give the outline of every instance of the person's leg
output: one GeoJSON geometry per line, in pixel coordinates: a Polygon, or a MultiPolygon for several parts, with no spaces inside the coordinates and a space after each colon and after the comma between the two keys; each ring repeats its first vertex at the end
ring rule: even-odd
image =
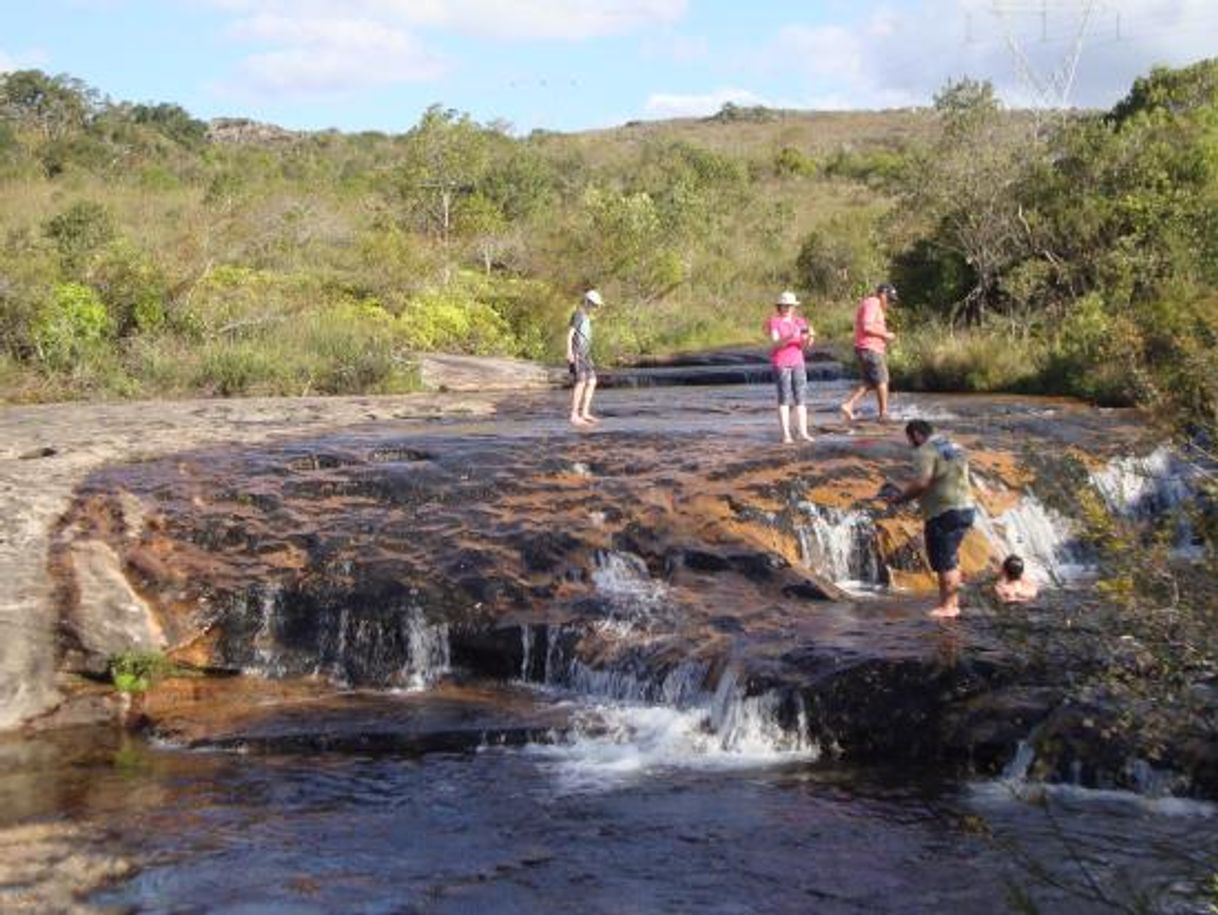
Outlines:
{"type": "Polygon", "coordinates": [[[937,618],[952,618],[958,616],[960,611],[958,594],[961,581],[961,573],[958,567],[938,572],[939,603],[929,612],[930,616],[937,618]]]}
{"type": "Polygon", "coordinates": [[[854,410],[859,400],[864,397],[869,389],[866,384],[860,384],[854,391],[847,400],[840,405],[839,409],[847,421],[853,421],[855,418],[854,410]]]}
{"type": "Polygon", "coordinates": [[[577,380],[573,388],[572,395],[570,418],[571,423],[577,425],[586,425],[587,421],[583,418],[581,413],[584,391],[586,384],[583,380],[577,380]]]}
{"type": "Polygon", "coordinates": [[[959,592],[962,576],[959,566],[959,549],[973,521],[972,510],[959,509],[949,511],[928,521],[926,525],[927,546],[932,566],[938,575],[939,602],[930,612],[931,617],[950,618],[960,615],[959,592]]]}
{"type": "Polygon", "coordinates": [[[874,359],[874,381],[877,393],[877,402],[880,421],[887,421],[889,417],[889,387],[890,381],[886,353],[876,353],[874,359]]]}
{"type": "Polygon", "coordinates": [[[806,368],[801,365],[793,369],[794,398],[796,406],[797,425],[800,438],[809,442],[814,441],[808,430],[807,391],[808,386],[806,368]]]}
{"type": "Polygon", "coordinates": [[[778,412],[783,443],[789,443],[793,442],[790,429],[790,406],[785,403],[780,403],[778,407],[778,412]]]}
{"type": "Polygon", "coordinates": [[[590,374],[585,384],[580,415],[585,422],[597,424],[600,420],[591,414],[591,404],[597,383],[597,377],[594,373],[590,374]]]}
{"type": "Polygon", "coordinates": [[[783,368],[775,367],[774,374],[778,407],[777,409],[783,443],[789,443],[793,442],[790,429],[790,406],[794,399],[792,372],[790,368],[783,368]]]}

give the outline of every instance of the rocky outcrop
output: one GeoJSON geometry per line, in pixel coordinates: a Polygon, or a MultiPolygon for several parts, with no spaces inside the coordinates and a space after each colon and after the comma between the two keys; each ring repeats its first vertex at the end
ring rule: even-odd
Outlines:
{"type": "MultiPolygon", "coordinates": [[[[916,520],[884,508],[872,498],[883,481],[906,474],[907,451],[892,428],[862,426],[799,451],[765,443],[753,435],[707,434],[702,411],[664,397],[665,417],[697,417],[656,429],[644,407],[638,421],[608,419],[605,431],[586,436],[540,418],[553,400],[505,404],[494,427],[366,428],[254,448],[183,451],[168,458],[98,470],[80,486],[56,536],[51,555],[61,586],[67,665],[94,671],[114,645],[97,613],[140,624],[128,631],[134,645],[162,639],[175,660],[202,668],[366,687],[432,688],[458,677],[485,683],[518,680],[670,703],[707,703],[719,723],[761,710],[775,726],[852,760],[933,760],[997,772],[1034,730],[1072,735],[1046,744],[1041,763],[1047,775],[1075,769],[1087,735],[1061,711],[1066,667],[1054,669],[1013,649],[983,612],[947,627],[926,618],[918,590],[929,586],[916,520]],[[908,590],[865,599],[850,597],[838,580],[864,576],[908,590]],[[866,556],[842,557],[863,542],[866,556]]],[[[981,422],[958,418],[955,436],[973,449],[987,527],[972,534],[963,556],[971,576],[1001,559],[1002,533],[1045,471],[1047,457],[1080,446],[1102,457],[1133,446],[1140,434],[1119,415],[1036,405],[997,413],[990,403],[981,422]],[[1024,457],[1029,440],[1037,441],[1037,459],[1024,457]]],[[[269,747],[316,740],[275,720],[197,732],[191,740],[260,741],[269,747]]],[[[405,746],[418,738],[408,725],[386,732],[364,711],[347,707],[352,721],[326,730],[350,744],[405,746]]],[[[1113,751],[1089,752],[1092,781],[1121,783],[1136,745],[1113,751]]],[[[1214,792],[1205,760],[1186,752],[1175,762],[1202,791],[1214,792]]],[[[179,713],[153,723],[167,733],[195,733],[179,713]]]]}

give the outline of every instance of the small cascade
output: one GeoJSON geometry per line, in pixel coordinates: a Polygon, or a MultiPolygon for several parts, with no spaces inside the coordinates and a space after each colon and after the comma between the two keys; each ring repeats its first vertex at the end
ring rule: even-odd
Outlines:
{"type": "Polygon", "coordinates": [[[1076,578],[1086,569],[1085,557],[1077,541],[1074,522],[1041,504],[1033,492],[1026,491],[1015,506],[996,517],[991,517],[983,510],[977,512],[977,526],[986,537],[998,559],[1010,554],[1017,554],[1024,559],[1027,568],[1040,582],[1051,581],[1061,584],[1076,578]]]}
{"type": "Polygon", "coordinates": [[[871,586],[882,583],[882,565],[876,544],[876,529],[871,515],[865,511],[836,509],[804,501],[799,503],[799,511],[806,521],[797,524],[796,531],[804,564],[829,578],[838,584],[848,586],[852,584],[871,586]]]}
{"type": "Polygon", "coordinates": [[[1015,754],[1002,771],[1001,780],[1007,782],[1020,782],[1025,781],[1035,759],[1035,748],[1030,740],[1021,739],[1017,745],[1015,754]]]}
{"type": "Polygon", "coordinates": [[[667,589],[664,583],[652,578],[643,558],[630,553],[611,550],[597,552],[591,578],[597,594],[604,601],[603,614],[596,627],[604,636],[612,638],[626,638],[640,630],[646,630],[665,616],[667,589]]]}
{"type": "Polygon", "coordinates": [[[451,669],[449,630],[447,623],[428,623],[421,609],[413,605],[408,610],[403,620],[404,633],[408,647],[408,662],[402,673],[410,691],[426,690],[451,669]]]}
{"type": "Polygon", "coordinates": [[[709,708],[709,730],[718,738],[720,750],[754,756],[763,756],[767,754],[809,754],[818,749],[808,735],[808,720],[803,697],[793,692],[789,698],[773,691],[747,697],[734,671],[728,670],[721,678],[709,708]],[[795,708],[790,727],[783,725],[783,701],[794,702],[795,708]]]}
{"type": "Polygon", "coordinates": [[[224,652],[248,673],[268,677],[324,676],[344,685],[403,687],[413,690],[428,688],[452,668],[448,624],[428,622],[422,608],[414,604],[387,608],[371,605],[317,603],[315,599],[275,587],[258,589],[231,611],[243,625],[234,625],[224,652]]]}
{"type": "Polygon", "coordinates": [[[1174,511],[1189,503],[1195,497],[1197,470],[1179,458],[1173,450],[1164,446],[1147,455],[1122,457],[1111,460],[1104,468],[1091,474],[1091,482],[1114,514],[1136,519],[1152,519],[1174,511]]]}
{"type": "Polygon", "coordinates": [[[254,657],[251,671],[268,676],[275,676],[279,663],[275,633],[280,597],[280,590],[274,586],[262,589],[258,597],[259,625],[253,637],[253,645],[254,657]]]}
{"type": "Polygon", "coordinates": [[[555,762],[562,783],[572,790],[594,790],[619,784],[622,779],[658,769],[769,765],[783,761],[816,760],[820,749],[809,733],[808,717],[798,693],[765,692],[749,697],[734,671],[723,672],[711,687],[712,666],[704,661],[686,661],[670,668],[660,676],[647,676],[642,664],[606,669],[591,667],[578,660],[564,660],[560,637],[548,638],[547,683],[577,695],[586,704],[570,733],[553,745],[531,747],[531,751],[555,762]]]}
{"type": "Polygon", "coordinates": [[[636,555],[613,550],[597,552],[591,578],[598,592],[609,599],[627,618],[646,617],[659,608],[665,597],[666,589],[663,583],[652,578],[644,560],[636,555]]]}
{"type": "Polygon", "coordinates": [[[1174,540],[1176,549],[1186,551],[1193,547],[1195,539],[1190,520],[1184,510],[1196,500],[1199,487],[1198,480],[1204,473],[1200,468],[1184,460],[1171,448],[1163,446],[1147,455],[1115,458],[1102,469],[1091,474],[1091,482],[1114,515],[1136,521],[1151,521],[1173,517],[1176,525],[1174,540]]]}

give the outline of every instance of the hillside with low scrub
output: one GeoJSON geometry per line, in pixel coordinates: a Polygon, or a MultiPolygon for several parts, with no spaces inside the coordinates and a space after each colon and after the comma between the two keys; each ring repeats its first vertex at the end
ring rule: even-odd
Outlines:
{"type": "Polygon", "coordinates": [[[877,280],[892,279],[902,291],[893,361],[899,385],[974,390],[1055,391],[1116,403],[1162,403],[1191,421],[1213,420],[1214,335],[1218,330],[1218,61],[1150,73],[1112,111],[1057,113],[1004,111],[988,84],[965,80],[944,87],[931,108],[880,112],[798,112],[728,105],[708,119],[631,123],[612,130],[521,136],[437,105],[404,134],[289,131],[236,118],[205,124],[177,105],[116,102],[77,80],[30,70],[0,74],[0,388],[9,402],[94,397],[390,392],[415,386],[414,353],[433,350],[558,359],[567,316],[581,289],[596,285],[609,303],[598,321],[597,351],[605,361],[753,339],[776,291],[791,287],[805,297],[820,337],[848,348],[852,305],[877,280]]]}

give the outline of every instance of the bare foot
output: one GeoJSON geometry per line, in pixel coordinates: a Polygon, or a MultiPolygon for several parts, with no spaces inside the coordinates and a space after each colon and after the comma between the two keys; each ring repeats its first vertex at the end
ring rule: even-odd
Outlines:
{"type": "Polygon", "coordinates": [[[794,444],[794,439],[790,437],[785,437],[781,440],[783,444],[794,444]]]}
{"type": "Polygon", "coordinates": [[[960,612],[959,607],[940,607],[938,606],[929,611],[928,615],[934,618],[954,618],[959,616],[960,612]]]}
{"type": "Polygon", "coordinates": [[[805,433],[801,433],[800,437],[807,442],[813,442],[815,441],[814,437],[809,434],[805,433]]]}
{"type": "Polygon", "coordinates": [[[846,422],[853,422],[855,419],[855,415],[849,404],[843,404],[838,408],[846,422]]]}
{"type": "Polygon", "coordinates": [[[590,414],[583,414],[582,419],[588,424],[598,424],[600,421],[600,419],[590,414]]]}
{"type": "Polygon", "coordinates": [[[591,424],[581,416],[577,415],[571,415],[570,420],[571,424],[577,426],[589,426],[591,424]]]}
{"type": "Polygon", "coordinates": [[[877,422],[882,423],[887,423],[891,422],[891,417],[888,413],[878,414],[877,422]]]}

